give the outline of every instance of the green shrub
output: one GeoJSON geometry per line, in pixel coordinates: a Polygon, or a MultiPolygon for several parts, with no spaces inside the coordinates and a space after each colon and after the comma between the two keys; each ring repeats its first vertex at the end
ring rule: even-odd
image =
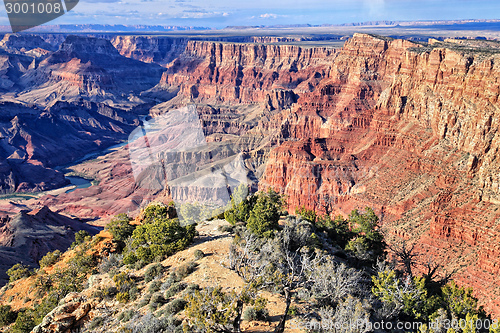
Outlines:
{"type": "Polygon", "coordinates": [[[159,307],[166,303],[166,301],[161,293],[157,292],[152,295],[149,303],[149,307],[151,311],[154,311],[159,307]]]}
{"type": "Polygon", "coordinates": [[[134,301],[135,300],[136,300],[139,294],[139,288],[138,290],[137,286],[132,286],[134,287],[130,288],[129,292],[130,300],[134,301]]]}
{"type": "Polygon", "coordinates": [[[366,208],[364,214],[359,213],[357,210],[353,210],[349,216],[349,223],[352,227],[352,230],[355,234],[355,238],[347,243],[346,250],[350,251],[355,254],[356,257],[371,262],[376,262],[376,259],[384,255],[386,245],[382,233],[379,231],[378,224],[379,219],[371,208],[366,208]]]}
{"type": "Polygon", "coordinates": [[[166,280],[162,284],[160,289],[162,290],[160,291],[165,291],[169,289],[176,281],[175,280],[172,276],[172,274],[170,274],[166,280]]]}
{"type": "Polygon", "coordinates": [[[28,266],[19,263],[14,265],[9,269],[6,272],[9,277],[9,282],[13,282],[22,278],[25,278],[31,276],[32,274],[28,266]]]}
{"type": "Polygon", "coordinates": [[[134,269],[137,270],[139,270],[146,266],[148,263],[141,259],[141,260],[136,261],[134,265],[134,269]]]}
{"type": "Polygon", "coordinates": [[[165,298],[171,298],[186,288],[186,284],[178,282],[175,282],[165,293],[165,298]]]}
{"type": "Polygon", "coordinates": [[[254,307],[248,307],[244,310],[243,315],[243,319],[246,321],[257,321],[255,320],[263,321],[267,321],[269,318],[269,313],[267,309],[265,308],[257,309],[254,307]]]}
{"type": "Polygon", "coordinates": [[[107,273],[111,273],[112,274],[121,266],[123,261],[123,256],[120,254],[112,253],[107,257],[105,257],[99,265],[98,268],[100,273],[102,274],[107,273]]]}
{"type": "Polygon", "coordinates": [[[68,294],[63,294],[56,290],[48,294],[40,303],[35,305],[33,310],[28,310],[30,311],[36,325],[40,324],[45,316],[50,312],[56,307],[58,306],[60,300],[68,294]]]}
{"type": "Polygon", "coordinates": [[[72,244],[71,246],[74,247],[84,243],[86,241],[90,239],[90,236],[88,232],[84,230],[81,230],[75,233],[75,240],[72,244]]]}
{"type": "Polygon", "coordinates": [[[140,308],[144,306],[149,304],[150,302],[150,298],[151,300],[152,295],[153,294],[149,293],[143,296],[139,302],[139,308],[140,308]]]}
{"type": "Polygon", "coordinates": [[[128,223],[133,220],[127,216],[129,215],[123,214],[119,214],[105,227],[112,235],[114,239],[120,242],[124,241],[131,236],[135,228],[136,227],[128,223]]]}
{"type": "Polygon", "coordinates": [[[233,327],[234,319],[237,315],[238,311],[237,306],[237,301],[233,294],[228,294],[223,292],[221,287],[215,288],[206,288],[199,291],[195,291],[192,295],[186,295],[185,299],[187,302],[184,311],[186,317],[185,330],[189,332],[232,332],[236,331],[237,327],[233,327]]]}
{"type": "Polygon", "coordinates": [[[116,274],[113,278],[113,280],[116,286],[118,291],[123,292],[128,292],[135,284],[133,280],[128,273],[124,272],[120,272],[122,273],[116,274]]]}
{"type": "Polygon", "coordinates": [[[103,317],[95,317],[91,322],[89,325],[89,329],[92,330],[94,330],[103,325],[105,321],[105,318],[103,317]]]}
{"type": "Polygon", "coordinates": [[[121,303],[126,303],[130,301],[130,296],[129,292],[119,292],[116,296],[117,301],[119,301],[121,303]]]}
{"type": "Polygon", "coordinates": [[[177,283],[179,282],[196,268],[196,264],[193,262],[189,262],[191,263],[185,264],[185,268],[178,269],[174,269],[169,275],[165,282],[161,285],[161,289],[162,291],[166,291],[177,283]]]}
{"type": "Polygon", "coordinates": [[[196,268],[198,264],[192,261],[189,262],[184,264],[178,267],[175,271],[175,272],[177,276],[177,280],[179,281],[183,279],[193,272],[196,268]]]}
{"type": "Polygon", "coordinates": [[[162,304],[166,303],[165,299],[161,293],[157,292],[156,292],[151,296],[150,303],[158,303],[162,304]]]}
{"type": "Polygon", "coordinates": [[[29,310],[27,310],[19,312],[16,320],[14,324],[10,330],[10,332],[15,333],[30,333],[32,329],[36,326],[35,320],[33,314],[33,312],[29,310]]]}
{"type": "Polygon", "coordinates": [[[165,219],[173,219],[177,217],[177,215],[174,203],[170,203],[168,206],[158,203],[154,203],[145,208],[142,215],[142,224],[146,224],[161,221],[165,219]]]}
{"type": "Polygon", "coordinates": [[[296,208],[296,215],[300,216],[303,219],[308,221],[312,223],[316,223],[318,217],[315,211],[307,209],[303,206],[299,208],[296,208]]]}
{"type": "Polygon", "coordinates": [[[125,322],[127,322],[129,321],[135,316],[136,312],[136,311],[132,309],[129,309],[122,312],[118,315],[118,320],[125,322]]]}
{"type": "Polygon", "coordinates": [[[427,308],[426,304],[428,300],[428,292],[425,287],[425,281],[422,277],[414,276],[412,282],[407,288],[403,288],[406,282],[397,277],[397,271],[387,269],[379,273],[377,276],[372,276],[373,287],[372,288],[372,293],[384,303],[388,307],[392,309],[396,309],[413,318],[418,319],[427,319],[427,308]],[[405,292],[401,292],[401,290],[405,290],[405,292]]]}
{"type": "Polygon", "coordinates": [[[57,250],[56,250],[52,252],[48,252],[45,256],[40,259],[39,264],[41,268],[51,266],[55,264],[60,258],[61,254],[61,251],[57,250]]]}
{"type": "Polygon", "coordinates": [[[1,305],[0,308],[0,327],[2,327],[10,324],[16,321],[17,317],[17,313],[11,310],[11,307],[8,305],[1,305]]]}
{"type": "Polygon", "coordinates": [[[145,282],[149,282],[151,281],[162,273],[163,269],[163,267],[161,264],[157,263],[158,264],[153,264],[148,267],[145,272],[144,278],[145,282]]]}
{"type": "Polygon", "coordinates": [[[464,318],[468,313],[475,314],[480,313],[482,309],[478,308],[478,301],[473,295],[473,289],[471,288],[460,287],[453,281],[452,281],[446,285],[442,288],[442,295],[444,302],[445,306],[449,313],[459,318],[464,318]]]}
{"type": "Polygon", "coordinates": [[[94,246],[100,242],[105,238],[99,235],[96,235],[92,237],[91,246],[94,246]]]}
{"type": "Polygon", "coordinates": [[[148,290],[148,292],[152,293],[156,292],[160,290],[162,284],[160,280],[153,280],[150,284],[148,290]]]}
{"type": "Polygon", "coordinates": [[[87,254],[84,250],[79,251],[77,250],[75,254],[72,258],[68,260],[68,264],[72,266],[76,269],[81,273],[85,274],[97,266],[97,261],[95,257],[91,254],[87,254]]]}
{"type": "Polygon", "coordinates": [[[275,230],[279,229],[279,224],[278,224],[283,204],[283,197],[271,189],[266,193],[257,194],[257,199],[250,213],[248,220],[247,227],[251,232],[260,237],[269,238],[273,236],[275,230]]]}
{"type": "Polygon", "coordinates": [[[125,332],[136,332],[147,333],[166,332],[173,333],[182,332],[182,328],[172,327],[174,322],[174,321],[167,322],[166,318],[156,318],[152,313],[148,313],[141,317],[136,318],[128,323],[125,329],[125,332]]]}
{"type": "Polygon", "coordinates": [[[57,287],[52,291],[56,292],[59,298],[63,298],[65,296],[70,292],[78,292],[82,290],[85,282],[87,281],[86,272],[82,270],[74,265],[70,264],[67,268],[63,269],[59,269],[52,273],[51,276],[53,280],[53,285],[57,287]]]}
{"type": "Polygon", "coordinates": [[[41,323],[43,318],[51,311],[57,306],[61,298],[66,295],[62,296],[56,292],[51,292],[48,296],[43,299],[40,303],[35,305],[33,309],[25,309],[20,311],[14,324],[8,332],[15,333],[30,333],[33,328],[37,325],[41,323]]]}
{"type": "Polygon", "coordinates": [[[204,255],[204,252],[198,249],[196,251],[195,249],[194,256],[195,260],[198,260],[204,257],[205,253],[204,255]]]}
{"type": "Polygon", "coordinates": [[[173,270],[172,270],[167,279],[165,282],[171,281],[171,283],[179,282],[181,281],[183,277],[179,275],[175,269],[173,270]]]}
{"type": "Polygon", "coordinates": [[[257,196],[247,196],[248,190],[247,185],[241,184],[234,192],[231,198],[231,208],[226,210],[224,213],[224,217],[229,224],[234,225],[239,222],[247,222],[248,218],[250,217],[250,213],[255,203],[257,196]]]}
{"type": "Polygon", "coordinates": [[[351,238],[354,234],[349,229],[349,221],[341,216],[337,216],[333,221],[328,214],[317,218],[316,226],[321,230],[325,230],[329,238],[334,244],[338,245],[344,249],[351,238]]]}
{"type": "Polygon", "coordinates": [[[292,317],[294,317],[298,315],[299,313],[298,308],[296,306],[292,305],[289,308],[288,315],[292,317]]]}
{"type": "Polygon", "coordinates": [[[179,211],[179,215],[186,224],[194,224],[199,222],[203,218],[202,216],[202,212],[203,208],[201,205],[189,203],[183,203],[180,207],[179,211]]]}
{"type": "Polygon", "coordinates": [[[200,286],[197,284],[192,283],[188,285],[184,292],[187,294],[190,294],[196,291],[196,290],[200,290],[200,286]]]}
{"type": "Polygon", "coordinates": [[[118,289],[114,286],[107,286],[103,291],[103,296],[106,298],[110,299],[117,295],[118,291],[118,289]]]}
{"type": "Polygon", "coordinates": [[[124,258],[124,263],[128,264],[132,264],[140,260],[150,263],[156,259],[162,260],[162,259],[186,248],[192,241],[196,234],[195,226],[191,225],[181,226],[177,219],[163,219],[139,226],[135,229],[132,235],[133,240],[129,249],[127,249],[127,253],[124,258]]]}
{"type": "Polygon", "coordinates": [[[183,299],[178,298],[171,301],[166,305],[164,311],[166,315],[174,315],[185,309],[187,302],[183,299]]]}

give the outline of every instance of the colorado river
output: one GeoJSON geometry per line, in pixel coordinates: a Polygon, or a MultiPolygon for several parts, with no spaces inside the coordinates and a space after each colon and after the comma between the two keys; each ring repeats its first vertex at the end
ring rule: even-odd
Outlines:
{"type": "MultiPolygon", "coordinates": [[[[78,189],[87,188],[92,186],[92,180],[77,176],[68,176],[70,175],[64,177],[69,180],[70,184],[61,188],[38,192],[16,193],[0,195],[0,201],[3,200],[14,201],[19,203],[27,200],[39,198],[47,194],[55,196],[64,193],[69,193],[78,189]]],[[[127,141],[114,145],[100,151],[90,153],[71,163],[66,165],[55,167],[54,169],[67,173],[71,170],[64,170],[71,167],[92,159],[108,154],[126,145],[129,142],[127,141]]]]}
{"type": "MultiPolygon", "coordinates": [[[[97,158],[98,157],[106,155],[124,146],[129,142],[126,141],[121,143],[120,143],[107,148],[101,151],[87,154],[83,157],[75,161],[68,165],[56,167],[55,169],[63,171],[68,168],[84,162],[88,160],[97,158]]],[[[74,191],[78,189],[87,188],[92,186],[92,180],[87,179],[79,176],[65,176],[65,178],[69,180],[71,184],[76,186],[64,192],[69,193],[74,191]]]]}
{"type": "Polygon", "coordinates": [[[75,176],[66,176],[65,178],[69,180],[71,184],[77,186],[73,188],[66,191],[65,193],[69,193],[74,191],[78,189],[85,188],[92,186],[92,184],[90,180],[81,177],[75,176]]]}

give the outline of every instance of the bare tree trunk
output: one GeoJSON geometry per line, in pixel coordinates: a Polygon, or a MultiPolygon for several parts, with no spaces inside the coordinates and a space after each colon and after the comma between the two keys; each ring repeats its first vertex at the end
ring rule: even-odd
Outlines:
{"type": "Polygon", "coordinates": [[[242,310],[243,306],[243,302],[242,300],[238,300],[237,303],[237,307],[236,309],[237,313],[236,317],[233,322],[234,332],[235,333],[240,333],[241,331],[240,325],[241,323],[242,310]]]}
{"type": "Polygon", "coordinates": [[[285,325],[289,309],[291,302],[291,293],[288,287],[285,287],[284,290],[285,294],[286,306],[284,314],[281,319],[277,327],[275,328],[274,333],[283,333],[285,329],[285,325]]]}

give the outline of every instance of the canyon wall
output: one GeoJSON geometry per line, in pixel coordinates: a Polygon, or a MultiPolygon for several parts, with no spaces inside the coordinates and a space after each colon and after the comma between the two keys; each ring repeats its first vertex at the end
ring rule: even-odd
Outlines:
{"type": "Polygon", "coordinates": [[[144,36],[130,36],[125,35],[112,37],[110,40],[114,47],[118,50],[121,55],[138,60],[151,63],[156,63],[165,66],[185,52],[187,44],[190,42],[196,44],[201,41],[228,43],[234,44],[237,43],[256,43],[260,44],[269,43],[288,43],[317,40],[340,40],[341,36],[298,37],[296,36],[285,37],[277,36],[223,36],[219,37],[213,36],[209,36],[205,37],[201,36],[195,38],[191,37],[144,36]]]}
{"type": "Polygon", "coordinates": [[[258,187],[263,190],[271,187],[287,195],[290,210],[303,206],[323,212],[346,214],[355,208],[374,207],[382,219],[383,227],[392,243],[406,239],[417,243],[422,257],[443,264],[447,272],[456,270],[455,280],[473,287],[488,311],[500,314],[500,289],[497,278],[500,267],[500,192],[498,151],[500,140],[499,132],[500,56],[485,45],[461,47],[455,43],[418,44],[407,41],[357,34],[340,50],[318,47],[307,48],[291,45],[268,45],[197,41],[187,42],[185,51],[168,65],[159,85],[164,88],[178,88],[180,96],[198,104],[225,105],[259,104],[262,118],[269,111],[274,111],[266,119],[244,131],[252,133],[261,126],[266,128],[275,146],[266,153],[266,163],[258,187]]]}
{"type": "Polygon", "coordinates": [[[167,64],[179,56],[185,49],[188,39],[186,38],[151,37],[147,36],[116,36],[110,40],[114,47],[118,50],[121,55],[134,59],[150,63],[157,63],[163,65],[167,64]]]}
{"type": "Polygon", "coordinates": [[[0,146],[0,195],[15,192],[37,192],[57,188],[69,183],[62,173],[53,168],[79,159],[91,152],[105,148],[126,139],[133,128],[139,124],[137,114],[148,112],[140,107],[149,101],[138,97],[142,91],[152,88],[159,82],[164,69],[157,64],[148,64],[122,56],[108,40],[77,36],[68,36],[57,50],[38,36],[22,35],[7,35],[0,42],[0,48],[3,53],[0,57],[0,146]]]}
{"type": "MultiPolygon", "coordinates": [[[[157,68],[146,68],[157,74],[157,84],[151,91],[175,92],[176,97],[151,109],[151,115],[160,115],[188,102],[196,105],[208,143],[227,142],[243,149],[245,162],[260,190],[273,188],[287,195],[290,212],[301,206],[333,214],[347,214],[353,209],[373,207],[381,218],[383,229],[390,242],[396,243],[404,239],[417,243],[422,259],[442,263],[447,272],[456,271],[454,278],[462,284],[474,287],[476,294],[488,311],[500,316],[500,286],[497,279],[500,269],[500,193],[499,133],[500,55],[484,41],[480,45],[438,42],[426,45],[356,33],[342,49],[218,41],[189,40],[148,37],[115,37],[111,42],[118,50],[113,57],[123,69],[127,63],[120,56],[161,64],[163,73],[160,79],[157,68]]],[[[131,174],[127,152],[120,151],[115,161],[105,159],[80,166],[80,172],[92,172],[100,184],[56,197],[47,197],[39,202],[76,214],[112,214],[136,210],[148,193],[138,189],[131,174]]],[[[62,49],[44,60],[47,68],[70,66],[72,54],[78,54],[80,60],[67,75],[92,72],[85,65],[86,54],[73,46],[70,53],[62,49]]],[[[110,88],[102,81],[98,82],[100,89],[110,91],[121,85],[118,79],[126,74],[109,72],[113,80],[110,88]]],[[[70,82],[72,77],[53,78],[57,72],[51,72],[51,80],[70,82]]],[[[137,64],[130,77],[136,77],[142,67],[137,64]]],[[[143,87],[149,90],[152,81],[143,87]]]]}
{"type": "MultiPolygon", "coordinates": [[[[324,76],[329,63],[334,59],[335,50],[327,48],[302,48],[298,46],[286,45],[237,44],[231,43],[200,41],[189,41],[183,54],[169,65],[159,84],[167,87],[180,86],[182,95],[191,97],[198,102],[239,104],[259,102],[272,102],[275,95],[280,94],[288,100],[295,92],[310,91],[319,82],[318,78],[324,76]]],[[[282,106],[275,105],[271,107],[277,108],[282,106]]]]}
{"type": "Polygon", "coordinates": [[[351,209],[369,206],[376,209],[392,242],[408,239],[417,243],[424,256],[443,265],[448,272],[456,270],[455,279],[474,288],[488,311],[500,313],[498,274],[500,267],[500,214],[498,210],[500,202],[499,173],[500,163],[498,158],[500,109],[498,100],[500,92],[500,56],[483,49],[465,52],[445,45],[429,48],[399,40],[385,40],[365,35],[355,35],[337,55],[328,75],[313,92],[301,94],[288,117],[282,122],[282,137],[293,138],[272,151],[259,187],[263,189],[272,187],[288,195],[290,209],[303,205],[320,211],[347,214],[351,209]]]}

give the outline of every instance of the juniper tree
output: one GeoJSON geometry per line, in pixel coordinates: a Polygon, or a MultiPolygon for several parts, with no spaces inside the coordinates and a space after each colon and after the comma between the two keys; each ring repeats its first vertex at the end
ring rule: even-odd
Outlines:
{"type": "Polygon", "coordinates": [[[286,305],[285,310],[279,323],[275,330],[276,333],[284,331],[293,293],[299,288],[303,287],[308,280],[306,272],[322,260],[324,256],[319,250],[309,246],[310,240],[314,233],[311,223],[290,217],[283,229],[276,233],[274,238],[260,238],[251,232],[244,232],[239,242],[230,246],[229,267],[234,270],[250,285],[270,289],[284,295],[286,305]]]}

